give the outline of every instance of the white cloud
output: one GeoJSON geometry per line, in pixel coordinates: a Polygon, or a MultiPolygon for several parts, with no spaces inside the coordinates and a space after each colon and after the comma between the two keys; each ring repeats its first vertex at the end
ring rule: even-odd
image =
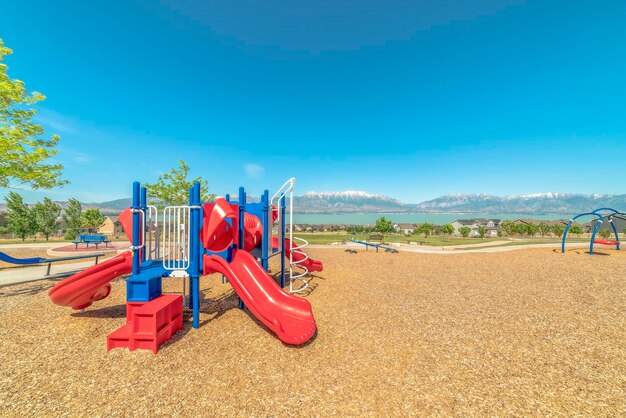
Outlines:
{"type": "Polygon", "coordinates": [[[245,173],[246,173],[249,178],[253,179],[257,179],[263,176],[265,169],[263,166],[257,164],[249,163],[244,166],[245,173]]]}

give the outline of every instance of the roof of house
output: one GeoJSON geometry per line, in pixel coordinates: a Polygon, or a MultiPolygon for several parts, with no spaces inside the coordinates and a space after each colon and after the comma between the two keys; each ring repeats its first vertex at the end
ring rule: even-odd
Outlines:
{"type": "Polygon", "coordinates": [[[411,223],[401,223],[397,224],[397,227],[403,229],[411,229],[415,228],[415,225],[411,223]]]}

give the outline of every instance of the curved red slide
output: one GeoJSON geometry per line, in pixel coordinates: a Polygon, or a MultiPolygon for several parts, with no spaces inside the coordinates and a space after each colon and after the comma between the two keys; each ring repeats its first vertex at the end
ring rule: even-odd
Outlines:
{"type": "Polygon", "coordinates": [[[224,258],[215,255],[209,256],[204,254],[204,275],[216,272],[225,275],[238,295],[251,312],[278,336],[284,343],[297,345],[305,343],[315,334],[316,325],[311,306],[308,300],[293,296],[283,291],[260,265],[254,257],[247,252],[239,250],[235,252],[232,262],[228,263],[224,258]]]}
{"type": "MultiPolygon", "coordinates": [[[[217,255],[203,255],[203,274],[220,273],[227,277],[237,294],[252,313],[278,336],[284,343],[297,345],[304,343],[315,335],[316,325],[310,302],[306,300],[286,293],[260,265],[252,255],[244,250],[234,250],[231,263],[217,255]]],[[[222,252],[237,240],[238,230],[229,225],[236,225],[238,218],[238,207],[227,202],[221,198],[212,203],[204,204],[205,219],[201,233],[201,240],[204,247],[214,252],[222,252]],[[230,224],[227,219],[231,220],[230,224]]]]}
{"type": "Polygon", "coordinates": [[[106,298],[109,294],[112,288],[109,282],[122,275],[130,273],[132,269],[132,253],[127,251],[101,263],[97,264],[69,277],[58,283],[47,292],[53,303],[62,306],[69,306],[76,310],[84,309],[89,306],[94,302],[106,298]]]}

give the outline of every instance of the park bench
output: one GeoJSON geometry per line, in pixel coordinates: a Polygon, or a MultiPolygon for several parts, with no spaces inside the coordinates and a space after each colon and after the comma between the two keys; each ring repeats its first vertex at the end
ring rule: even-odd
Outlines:
{"type": "Polygon", "coordinates": [[[372,234],[368,236],[367,241],[367,242],[371,242],[384,243],[384,238],[382,234],[372,234]]]}
{"type": "Polygon", "coordinates": [[[105,236],[101,235],[79,235],[78,241],[74,241],[75,246],[77,250],[79,244],[86,244],[87,248],[89,247],[89,244],[94,244],[97,250],[99,244],[105,243],[105,247],[108,247],[108,243],[112,240],[108,240],[105,236]]]}

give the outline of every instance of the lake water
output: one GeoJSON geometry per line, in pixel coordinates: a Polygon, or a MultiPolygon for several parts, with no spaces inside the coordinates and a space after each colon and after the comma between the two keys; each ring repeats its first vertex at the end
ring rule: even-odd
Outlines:
{"type": "Polygon", "coordinates": [[[569,219],[570,216],[562,214],[525,215],[521,214],[482,214],[478,213],[466,214],[433,214],[423,213],[413,214],[401,213],[397,214],[389,213],[365,213],[343,214],[308,214],[294,213],[294,223],[303,224],[343,224],[366,225],[373,225],[377,219],[383,216],[391,220],[395,223],[420,223],[427,222],[439,225],[450,223],[457,219],[483,218],[490,219],[513,220],[522,218],[529,219],[547,220],[558,219],[569,219]]]}

